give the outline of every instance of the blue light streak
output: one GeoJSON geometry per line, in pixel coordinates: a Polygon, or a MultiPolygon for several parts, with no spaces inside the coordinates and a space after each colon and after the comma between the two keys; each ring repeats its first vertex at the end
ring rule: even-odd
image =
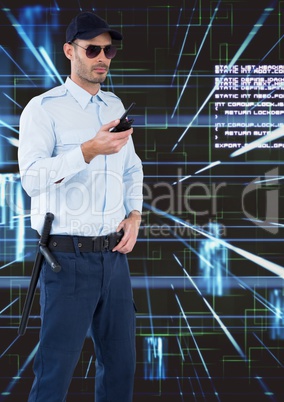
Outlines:
{"type": "Polygon", "coordinates": [[[19,338],[21,336],[17,336],[10,344],[2,353],[0,356],[0,360],[7,352],[16,342],[19,338]]]}
{"type": "MultiPolygon", "coordinates": [[[[178,29],[180,21],[183,10],[184,9],[180,8],[179,11],[178,19],[177,20],[176,26],[178,29]]],[[[172,47],[174,47],[176,39],[177,34],[177,30],[176,28],[175,33],[173,36],[172,47]]]]}
{"type": "MultiPolygon", "coordinates": [[[[187,328],[188,328],[192,339],[195,345],[196,349],[197,352],[200,358],[202,365],[211,384],[217,398],[219,400],[218,394],[217,393],[215,389],[214,382],[213,384],[212,378],[206,363],[204,359],[202,354],[195,337],[190,325],[189,324],[188,320],[177,294],[175,294],[175,297],[180,309],[182,315],[186,324],[187,328]]],[[[173,290],[175,289],[172,286],[173,290]]]]}
{"type": "Polygon", "coordinates": [[[200,290],[195,283],[193,279],[187,272],[183,267],[182,269],[185,274],[203,300],[215,319],[217,321],[221,328],[232,344],[241,357],[245,360],[247,360],[245,353],[244,353],[227,328],[223,323],[221,319],[214,310],[206,299],[202,294],[200,290]]]}
{"type": "MultiPolygon", "coordinates": [[[[221,164],[226,165],[230,165],[234,164],[234,167],[236,162],[230,163],[232,162],[228,162],[216,161],[211,163],[203,168],[196,171],[195,173],[185,176],[178,180],[172,183],[172,185],[176,185],[192,177],[197,174],[201,173],[206,170],[211,169],[221,164]]],[[[246,175],[228,175],[222,174],[224,175],[218,175],[218,178],[250,178],[254,176],[250,174],[246,175]]],[[[239,162],[239,165],[252,165],[256,164],[260,165],[262,164],[264,165],[275,164],[275,162],[265,161],[265,163],[260,162],[254,162],[251,161],[247,162],[239,162]]],[[[256,181],[255,180],[256,185],[258,183],[265,183],[270,181],[279,180],[283,180],[284,176],[273,176],[273,178],[271,179],[267,179],[256,181]]],[[[277,165],[284,164],[280,161],[277,161],[277,165]]],[[[167,164],[175,165],[175,163],[172,163],[168,162],[167,164]]],[[[200,176],[206,178],[210,177],[212,176],[200,176]]],[[[155,176],[147,176],[150,177],[157,177],[155,176]]],[[[143,164],[147,164],[147,162],[143,164]]],[[[191,163],[194,164],[194,162],[191,163]]],[[[164,176],[159,176],[162,177],[164,176]]]]}
{"type": "Polygon", "coordinates": [[[10,96],[3,92],[3,95],[12,102],[18,107],[21,109],[24,108],[12,98],[10,96]]]}
{"type": "Polygon", "coordinates": [[[12,265],[16,262],[18,262],[17,258],[16,260],[10,261],[9,263],[5,264],[4,265],[0,267],[0,271],[1,270],[8,267],[12,265]]]}
{"type": "Polygon", "coordinates": [[[0,138],[1,137],[8,141],[12,146],[17,147],[19,146],[19,140],[12,137],[10,137],[0,134],[0,138]]]}
{"type": "Polygon", "coordinates": [[[264,394],[267,396],[273,396],[274,394],[273,392],[269,391],[268,387],[267,386],[264,382],[262,377],[258,376],[254,377],[256,378],[264,391],[264,394]]]}
{"type": "MultiPolygon", "coordinates": [[[[204,359],[200,349],[190,326],[186,315],[179,299],[177,295],[175,293],[175,297],[180,309],[181,313],[183,317],[187,327],[194,343],[199,356],[205,371],[209,379],[211,379],[211,376],[206,363],[204,359]]],[[[174,291],[174,288],[173,289],[174,291]]]]}
{"type": "Polygon", "coordinates": [[[220,164],[222,162],[220,161],[216,161],[203,168],[195,172],[195,174],[198,174],[204,171],[214,167],[220,164]]]}
{"type": "Polygon", "coordinates": [[[12,25],[15,29],[23,41],[24,41],[28,48],[42,66],[46,72],[49,77],[55,82],[55,77],[54,79],[53,75],[49,69],[48,69],[46,64],[40,54],[38,50],[37,50],[32,42],[27,35],[23,28],[17,20],[12,14],[9,10],[5,10],[8,17],[12,25]]]}
{"type": "MultiPolygon", "coordinates": [[[[221,245],[231,250],[245,258],[259,265],[263,268],[275,274],[281,278],[284,279],[284,267],[272,262],[267,260],[252,253],[235,246],[234,246],[219,238],[217,238],[204,231],[199,229],[195,227],[194,230],[213,240],[217,242],[221,245]]],[[[183,223],[179,220],[181,224],[183,224],[187,225],[188,224],[183,222],[183,223]]]]}
{"type": "Polygon", "coordinates": [[[181,346],[180,341],[177,335],[176,338],[180,352],[182,360],[185,361],[185,359],[183,351],[181,346]]]}
{"type": "MultiPolygon", "coordinates": [[[[146,264],[144,262],[144,264],[145,282],[147,298],[147,303],[149,312],[149,316],[151,331],[151,332],[153,339],[155,335],[153,322],[152,315],[151,305],[149,289],[149,283],[148,278],[149,278],[147,274],[146,268],[146,264]]],[[[154,353],[156,356],[155,343],[154,345],[154,353]]]]}
{"type": "Polygon", "coordinates": [[[17,376],[14,376],[12,380],[8,386],[5,391],[2,392],[2,395],[5,396],[10,395],[12,390],[16,384],[21,378],[22,373],[24,372],[27,367],[32,361],[33,360],[38,348],[39,344],[40,343],[38,343],[28,357],[21,368],[18,371],[16,375],[17,376]]]}
{"type": "MultiPolygon", "coordinates": [[[[195,254],[200,260],[201,261],[205,263],[205,265],[208,265],[208,267],[213,268],[213,265],[200,253],[187,243],[182,237],[177,234],[175,234],[175,237],[189,249],[191,250],[191,252],[195,254]]],[[[173,230],[172,233],[174,233],[173,230]]]]}
{"type": "Polygon", "coordinates": [[[266,59],[267,55],[268,57],[269,55],[276,46],[280,43],[284,36],[283,34],[279,39],[270,49],[263,57],[258,64],[259,65],[262,61],[266,59]]]}
{"type": "Polygon", "coordinates": [[[254,336],[258,341],[273,358],[277,363],[279,366],[284,368],[284,366],[281,362],[271,351],[270,347],[267,347],[261,339],[254,333],[253,334],[254,336]]]}
{"type": "Polygon", "coordinates": [[[55,7],[57,11],[60,11],[61,10],[56,0],[54,0],[55,7]]]}
{"type": "Polygon", "coordinates": [[[213,236],[209,233],[202,229],[170,214],[160,210],[157,208],[152,208],[152,206],[147,203],[143,203],[145,207],[152,211],[163,215],[169,219],[193,230],[218,243],[222,246],[226,247],[234,252],[239,255],[254,263],[271,272],[283,279],[284,279],[284,267],[272,262],[265,259],[252,253],[235,246],[234,246],[227,242],[219,238],[213,236]]]}
{"type": "MultiPolygon", "coordinates": [[[[180,61],[181,57],[182,57],[185,44],[188,36],[189,30],[191,26],[191,22],[194,14],[197,2],[197,0],[195,0],[195,1],[190,18],[184,38],[180,51],[178,59],[176,65],[172,80],[172,84],[173,86],[173,82],[176,76],[177,71],[180,61]]],[[[180,16],[179,14],[179,18],[180,20],[180,16]]],[[[178,21],[178,23],[177,26],[179,23],[178,21]]],[[[190,73],[191,75],[191,72],[190,73]]]]}
{"type": "Polygon", "coordinates": [[[64,82],[55,66],[49,56],[44,47],[40,46],[42,47],[39,47],[39,51],[41,54],[43,58],[46,62],[47,64],[53,72],[57,78],[60,83],[63,84],[64,84],[64,82]]]}
{"type": "Polygon", "coordinates": [[[190,178],[191,177],[193,176],[191,175],[187,175],[189,176],[186,176],[179,180],[175,182],[173,182],[173,185],[177,185],[176,184],[186,180],[190,178]]]}
{"type": "Polygon", "coordinates": [[[182,387],[180,382],[180,378],[178,377],[176,377],[178,383],[179,391],[179,395],[181,396],[181,400],[184,401],[182,389],[182,387]]]}
{"type": "MultiPolygon", "coordinates": [[[[0,120],[0,125],[7,128],[12,131],[18,134],[19,134],[19,131],[14,128],[14,127],[7,123],[2,120],[0,120]]],[[[2,137],[6,138],[5,136],[2,137]]]]}
{"type": "Polygon", "coordinates": [[[27,75],[24,71],[16,62],[10,55],[3,47],[4,46],[0,45],[0,49],[2,49],[2,50],[16,66],[30,82],[36,87],[36,85],[31,79],[28,74],[27,75]]]}
{"type": "Polygon", "coordinates": [[[276,181],[277,184],[279,180],[283,180],[284,178],[284,176],[279,176],[275,175],[277,176],[272,176],[272,178],[271,179],[267,179],[255,181],[255,184],[258,184],[271,182],[276,181]]]}
{"type": "Polygon", "coordinates": [[[17,298],[13,301],[0,311],[0,315],[1,314],[12,306],[13,304],[19,300],[19,297],[17,298]]]}
{"type": "Polygon", "coordinates": [[[268,310],[272,312],[272,314],[276,314],[277,312],[275,306],[254,290],[255,288],[255,284],[253,284],[253,287],[249,286],[244,280],[230,273],[231,277],[235,278],[236,282],[238,282],[241,287],[247,290],[252,293],[253,297],[268,310]]]}
{"type": "MultiPolygon", "coordinates": [[[[195,391],[192,391],[192,396],[194,397],[194,401],[197,402],[196,394],[195,391]]],[[[193,388],[192,381],[190,377],[188,377],[189,382],[192,390],[193,390],[193,388]]],[[[197,376],[196,371],[194,367],[194,372],[195,372],[198,383],[199,385],[200,383],[200,381],[198,375],[197,376]]],[[[203,396],[203,397],[205,401],[204,394],[203,396]]]]}
{"type": "Polygon", "coordinates": [[[85,380],[88,376],[91,365],[93,358],[93,354],[90,358],[87,369],[86,368],[85,378],[85,380]]]}
{"type": "MultiPolygon", "coordinates": [[[[257,33],[258,31],[263,25],[265,21],[273,10],[275,8],[267,8],[261,16],[248,35],[246,39],[240,47],[231,61],[228,65],[228,70],[230,70],[248,46],[251,41],[257,33]]],[[[195,120],[208,102],[214,93],[218,85],[215,85],[195,115],[182,134],[172,149],[172,153],[174,151],[189,129],[192,125],[195,120]]],[[[226,75],[225,73],[220,79],[219,85],[222,81],[226,75]]],[[[184,87],[181,94],[183,94],[185,87],[184,87]]],[[[187,78],[186,83],[187,85],[188,80],[187,78]]],[[[177,105],[174,111],[175,112],[177,105]]],[[[172,116],[173,118],[174,112],[172,116]]]]}
{"type": "Polygon", "coordinates": [[[206,39],[212,26],[214,20],[218,11],[218,8],[220,4],[221,0],[219,0],[219,1],[216,7],[209,23],[206,31],[202,41],[200,45],[194,61],[190,71],[185,82],[172,114],[171,118],[173,118],[176,111],[178,107],[184,92],[186,88],[190,77],[200,54],[206,39]]]}

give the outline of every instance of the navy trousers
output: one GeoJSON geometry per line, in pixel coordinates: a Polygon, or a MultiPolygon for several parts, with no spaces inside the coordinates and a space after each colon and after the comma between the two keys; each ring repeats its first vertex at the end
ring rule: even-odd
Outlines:
{"type": "Polygon", "coordinates": [[[135,348],[135,312],[127,257],[123,254],[111,251],[90,253],[80,253],[77,247],[75,253],[65,253],[57,252],[53,254],[63,269],[58,273],[54,273],[48,265],[44,262],[41,273],[40,282],[41,326],[39,347],[34,362],[34,369],[35,377],[28,401],[33,402],[65,402],[74,370],[79,359],[86,334],[91,334],[94,344],[96,359],[95,402],[132,402],[134,376],[136,359],[135,348]]]}

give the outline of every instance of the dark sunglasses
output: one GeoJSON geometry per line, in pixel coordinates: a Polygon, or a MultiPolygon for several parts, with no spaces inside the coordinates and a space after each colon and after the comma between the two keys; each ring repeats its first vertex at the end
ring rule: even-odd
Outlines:
{"type": "Polygon", "coordinates": [[[79,47],[80,47],[86,51],[86,56],[91,59],[97,57],[101,52],[101,50],[103,50],[106,58],[110,59],[114,58],[117,52],[117,48],[113,45],[107,45],[103,47],[102,46],[94,45],[90,45],[86,48],[74,42],[69,42],[70,44],[74,44],[79,47]]]}

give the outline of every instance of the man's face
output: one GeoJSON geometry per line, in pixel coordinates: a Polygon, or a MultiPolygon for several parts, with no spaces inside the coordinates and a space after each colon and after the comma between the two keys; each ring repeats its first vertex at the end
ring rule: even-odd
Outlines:
{"type": "Polygon", "coordinates": [[[103,82],[106,78],[109,68],[111,60],[106,57],[103,50],[96,57],[91,59],[86,56],[86,52],[83,48],[86,48],[90,45],[95,45],[104,47],[111,44],[111,37],[109,33],[104,33],[94,38],[86,40],[76,40],[76,43],[79,45],[73,44],[74,50],[72,61],[72,75],[76,74],[77,79],[79,79],[81,83],[90,84],[99,84],[103,82]]]}

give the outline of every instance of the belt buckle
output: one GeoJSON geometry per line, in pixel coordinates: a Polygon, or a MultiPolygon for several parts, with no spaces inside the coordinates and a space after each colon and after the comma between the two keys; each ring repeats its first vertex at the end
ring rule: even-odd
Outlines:
{"type": "Polygon", "coordinates": [[[110,241],[109,236],[97,236],[92,238],[92,242],[93,242],[92,248],[93,252],[104,251],[108,251],[110,246],[110,241]]]}
{"type": "Polygon", "coordinates": [[[110,237],[106,236],[102,238],[102,250],[104,251],[108,251],[109,249],[110,243],[109,238],[110,237]]]}

